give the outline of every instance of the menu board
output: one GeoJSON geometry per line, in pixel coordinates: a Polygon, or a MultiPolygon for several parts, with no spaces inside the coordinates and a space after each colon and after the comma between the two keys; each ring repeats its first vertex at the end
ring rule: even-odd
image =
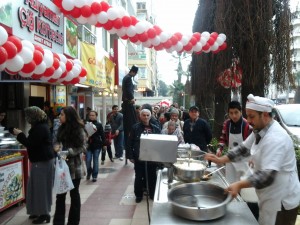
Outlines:
{"type": "Polygon", "coordinates": [[[22,161],[20,160],[0,167],[0,211],[5,208],[18,202],[23,199],[24,199],[23,180],[22,167],[22,161]]]}

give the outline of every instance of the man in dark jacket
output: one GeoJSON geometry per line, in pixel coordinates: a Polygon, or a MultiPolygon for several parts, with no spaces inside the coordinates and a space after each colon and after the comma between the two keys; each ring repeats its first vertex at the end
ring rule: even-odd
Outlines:
{"type": "Polygon", "coordinates": [[[151,112],[147,109],[142,109],[140,113],[140,120],[142,121],[134,125],[131,130],[128,141],[128,146],[126,149],[127,159],[129,159],[134,165],[135,174],[134,191],[136,198],[136,203],[141,202],[143,197],[143,190],[146,178],[148,180],[149,190],[149,195],[150,199],[153,199],[155,190],[156,180],[157,176],[156,175],[157,166],[158,164],[154,162],[147,162],[147,164],[143,161],[139,161],[140,145],[140,140],[141,134],[145,133],[152,134],[160,134],[160,128],[149,122],[151,117],[151,112]],[[148,177],[146,177],[145,172],[145,166],[147,165],[148,177]]]}
{"type": "Polygon", "coordinates": [[[194,106],[190,107],[189,112],[190,119],[187,119],[184,123],[183,130],[185,143],[194,144],[198,146],[202,151],[207,151],[207,145],[211,142],[212,136],[211,130],[209,127],[208,123],[203,119],[199,118],[199,109],[197,106],[194,106]]]}
{"type": "Polygon", "coordinates": [[[136,75],[138,71],[138,67],[134,66],[132,66],[128,74],[123,78],[122,83],[122,101],[123,101],[122,105],[123,121],[124,129],[124,133],[125,145],[126,145],[128,138],[129,132],[133,124],[134,125],[137,121],[134,105],[135,104],[134,93],[134,86],[132,80],[132,78],[136,75]]]}
{"type": "Polygon", "coordinates": [[[119,109],[117,105],[113,105],[112,108],[112,114],[110,115],[109,122],[111,126],[112,132],[113,135],[115,136],[113,140],[114,141],[115,153],[115,157],[113,158],[117,159],[117,158],[122,161],[123,159],[124,141],[123,122],[123,114],[119,112],[119,109]]]}
{"type": "Polygon", "coordinates": [[[86,155],[87,176],[87,180],[89,180],[92,174],[92,181],[94,182],[98,181],[97,180],[99,165],[99,155],[105,142],[105,137],[102,124],[97,121],[98,112],[92,110],[89,114],[89,121],[93,123],[96,126],[97,130],[93,135],[89,137],[88,143],[88,147],[86,155]],[[92,168],[91,164],[93,158],[93,166],[92,168]]]}

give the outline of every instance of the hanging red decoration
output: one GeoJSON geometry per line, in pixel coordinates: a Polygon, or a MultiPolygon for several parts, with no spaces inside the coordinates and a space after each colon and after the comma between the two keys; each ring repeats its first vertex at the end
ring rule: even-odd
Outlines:
{"type": "Polygon", "coordinates": [[[231,88],[235,89],[241,86],[242,82],[242,69],[239,64],[239,59],[237,58],[233,58],[231,67],[227,69],[226,69],[222,72],[220,74],[217,79],[218,82],[225,88],[231,88]]]}

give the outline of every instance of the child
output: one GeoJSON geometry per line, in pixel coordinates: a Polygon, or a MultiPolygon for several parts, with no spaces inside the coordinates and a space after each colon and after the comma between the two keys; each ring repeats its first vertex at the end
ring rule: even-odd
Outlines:
{"type": "Polygon", "coordinates": [[[112,139],[115,138],[115,134],[114,136],[111,131],[111,126],[110,124],[106,124],[104,130],[105,138],[105,142],[104,144],[102,153],[101,158],[101,165],[103,165],[105,160],[106,150],[108,154],[111,162],[115,162],[114,161],[112,157],[112,153],[111,148],[112,139]]]}

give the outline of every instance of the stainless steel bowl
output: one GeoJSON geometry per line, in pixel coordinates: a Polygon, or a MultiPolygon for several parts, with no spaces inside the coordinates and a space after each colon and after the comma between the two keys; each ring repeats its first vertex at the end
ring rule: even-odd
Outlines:
{"type": "Polygon", "coordinates": [[[201,180],[207,167],[207,165],[205,162],[197,160],[189,159],[191,160],[185,159],[178,159],[176,163],[173,164],[174,168],[174,176],[178,179],[184,182],[197,182],[201,180]]]}
{"type": "Polygon", "coordinates": [[[192,220],[200,221],[211,220],[219,218],[225,215],[226,211],[226,205],[230,202],[232,198],[230,194],[226,193],[223,188],[215,184],[206,182],[201,182],[197,183],[192,183],[182,184],[175,187],[169,190],[168,195],[168,199],[171,204],[173,213],[181,217],[192,220]]]}

